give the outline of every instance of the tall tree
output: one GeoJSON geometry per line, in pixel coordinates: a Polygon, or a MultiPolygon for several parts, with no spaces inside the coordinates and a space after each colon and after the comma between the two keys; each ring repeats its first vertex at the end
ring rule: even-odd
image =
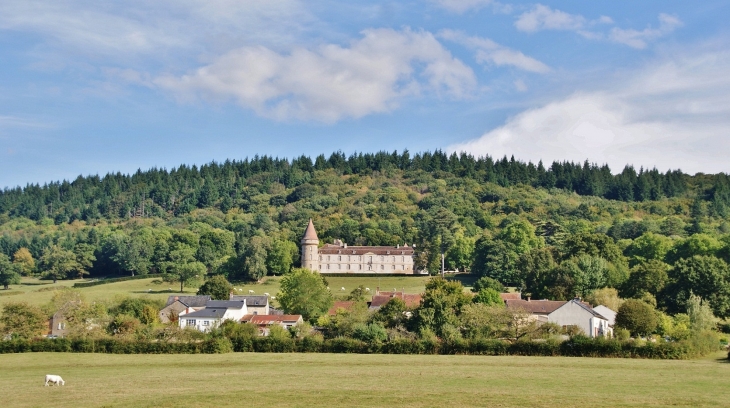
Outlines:
{"type": "Polygon", "coordinates": [[[5,290],[9,289],[9,285],[14,284],[20,283],[20,275],[18,272],[19,267],[15,264],[10,262],[9,258],[3,253],[0,253],[0,284],[3,286],[5,290]]]}
{"type": "Polygon", "coordinates": [[[277,295],[277,299],[286,313],[295,314],[301,314],[304,319],[311,321],[315,320],[320,316],[326,313],[332,305],[334,301],[331,293],[327,287],[326,282],[322,276],[315,272],[305,269],[295,269],[290,273],[282,278],[280,286],[280,291],[277,295]]]}
{"type": "Polygon", "coordinates": [[[26,247],[22,247],[16,251],[13,256],[13,263],[17,265],[21,274],[25,276],[29,276],[33,274],[35,270],[35,261],[30,251],[26,247]]]}

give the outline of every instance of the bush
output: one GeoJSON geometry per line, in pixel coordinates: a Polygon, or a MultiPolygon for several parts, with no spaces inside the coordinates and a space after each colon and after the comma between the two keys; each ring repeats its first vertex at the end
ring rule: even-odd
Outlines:
{"type": "Polygon", "coordinates": [[[297,342],[297,352],[322,352],[323,350],[324,339],[322,335],[317,333],[303,337],[297,342]]]}
{"type": "Polygon", "coordinates": [[[231,342],[228,338],[224,337],[216,337],[204,341],[202,345],[201,352],[207,354],[218,354],[229,353],[233,351],[233,346],[231,342]]]}
{"type": "Polygon", "coordinates": [[[323,351],[333,353],[357,353],[364,354],[368,352],[368,346],[366,343],[359,340],[343,337],[340,337],[331,339],[324,342],[323,351]]]}

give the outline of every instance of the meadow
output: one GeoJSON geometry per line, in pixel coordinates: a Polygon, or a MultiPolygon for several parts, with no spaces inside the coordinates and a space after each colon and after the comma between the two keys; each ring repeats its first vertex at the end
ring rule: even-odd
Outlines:
{"type": "Polygon", "coordinates": [[[359,407],[392,406],[409,407],[457,406],[542,407],[612,407],[657,406],[725,407],[730,405],[730,388],[727,383],[730,366],[719,354],[704,359],[683,361],[546,357],[494,357],[470,356],[234,353],[219,355],[125,355],[50,353],[0,354],[0,383],[3,389],[3,407],[32,407],[39,406],[72,407],[87,406],[144,407],[233,406],[309,407],[314,406],[359,407]],[[67,383],[62,387],[43,387],[44,374],[60,374],[67,383]]]}
{"type": "MultiPolygon", "coordinates": [[[[138,297],[142,296],[165,300],[171,295],[179,294],[179,283],[159,282],[159,278],[151,278],[111,283],[78,289],[88,301],[112,299],[116,296],[129,296],[138,297]]],[[[327,280],[335,297],[344,296],[361,284],[373,291],[379,286],[382,291],[403,290],[407,293],[422,293],[429,276],[342,277],[335,277],[329,276],[327,280]]],[[[22,301],[39,306],[46,304],[51,300],[55,288],[62,287],[72,287],[74,283],[83,281],[79,280],[59,280],[55,285],[51,281],[32,278],[23,278],[21,285],[12,285],[9,291],[0,290],[0,307],[7,302],[13,302],[22,301]]],[[[280,287],[281,276],[266,277],[261,283],[233,284],[235,288],[240,289],[237,293],[246,294],[251,290],[258,294],[268,293],[275,297],[280,287]]],[[[195,294],[200,283],[184,287],[184,294],[189,295],[195,294]]]]}

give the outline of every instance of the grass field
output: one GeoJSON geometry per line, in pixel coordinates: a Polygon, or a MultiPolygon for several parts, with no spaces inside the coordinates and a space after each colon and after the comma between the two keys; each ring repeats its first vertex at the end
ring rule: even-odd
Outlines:
{"type": "MultiPolygon", "coordinates": [[[[151,278],[106,284],[78,289],[88,301],[93,301],[103,299],[113,299],[116,295],[141,296],[147,296],[166,300],[169,295],[179,293],[179,284],[169,283],[153,283],[156,279],[151,278]]],[[[344,296],[359,285],[367,287],[373,291],[378,287],[385,291],[391,291],[395,288],[403,290],[407,293],[422,293],[429,278],[425,276],[409,277],[404,276],[400,277],[395,277],[327,277],[330,288],[335,296],[344,296]],[[340,290],[344,287],[345,291],[340,290]]],[[[31,278],[24,278],[20,285],[12,285],[9,291],[0,290],[0,306],[9,301],[23,301],[40,306],[49,302],[53,294],[53,288],[64,286],[71,287],[76,281],[59,281],[55,285],[50,281],[43,281],[31,278]]],[[[268,277],[260,284],[235,284],[235,288],[242,289],[236,293],[246,294],[252,289],[256,294],[270,293],[275,296],[279,290],[281,277],[268,277]]],[[[185,288],[185,294],[195,294],[198,286],[190,286],[185,288]]]]}
{"type": "Polygon", "coordinates": [[[399,407],[472,406],[490,407],[620,407],[649,406],[730,407],[730,387],[727,382],[730,364],[719,360],[721,355],[699,360],[679,361],[547,357],[511,357],[311,354],[271,354],[239,353],[219,355],[122,355],[47,353],[0,355],[0,383],[2,387],[2,407],[77,407],[81,406],[156,407],[221,406],[302,407],[318,406],[351,407],[395,406],[399,407]],[[43,387],[44,374],[60,374],[67,383],[62,387],[43,387]]]}

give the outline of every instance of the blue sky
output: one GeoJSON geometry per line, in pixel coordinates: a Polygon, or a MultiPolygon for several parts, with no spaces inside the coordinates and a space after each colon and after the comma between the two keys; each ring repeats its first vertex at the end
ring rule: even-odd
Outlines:
{"type": "Polygon", "coordinates": [[[648,1],[634,2],[443,0],[404,1],[174,0],[109,2],[93,0],[25,0],[0,4],[0,187],[40,183],[83,175],[239,159],[265,154],[282,157],[351,152],[448,150],[535,161],[569,160],[608,163],[616,173],[626,164],[707,173],[730,172],[730,74],[730,34],[725,21],[730,12],[730,1],[648,1]]]}

